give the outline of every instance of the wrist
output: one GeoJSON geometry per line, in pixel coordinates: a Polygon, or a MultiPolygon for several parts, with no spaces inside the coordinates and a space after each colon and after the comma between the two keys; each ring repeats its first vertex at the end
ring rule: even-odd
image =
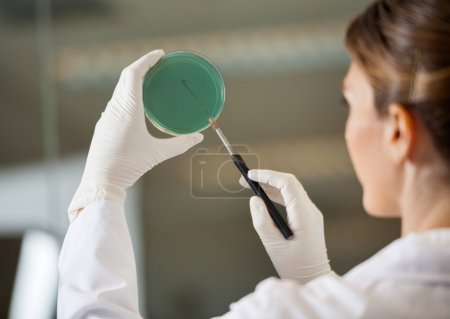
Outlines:
{"type": "Polygon", "coordinates": [[[322,263],[324,264],[299,267],[297,267],[294,269],[285,270],[276,268],[279,275],[281,279],[287,279],[294,280],[303,285],[323,275],[328,274],[332,272],[331,268],[328,262],[322,263]]]}
{"type": "Polygon", "coordinates": [[[107,200],[122,204],[124,203],[126,196],[125,190],[121,188],[114,185],[108,184],[99,184],[88,182],[82,181],[78,187],[68,209],[68,216],[71,223],[77,216],[81,210],[93,203],[98,202],[103,200],[107,200]]]}

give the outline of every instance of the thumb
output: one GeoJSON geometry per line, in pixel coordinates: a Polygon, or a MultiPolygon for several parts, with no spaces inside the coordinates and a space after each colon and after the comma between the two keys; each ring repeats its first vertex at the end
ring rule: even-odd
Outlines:
{"type": "Polygon", "coordinates": [[[240,176],[239,183],[242,187],[249,189],[251,189],[250,185],[248,183],[243,176],[240,176]]]}
{"type": "Polygon", "coordinates": [[[161,139],[160,141],[164,146],[165,149],[168,156],[171,157],[181,154],[185,152],[189,149],[203,140],[203,134],[199,133],[190,134],[182,135],[168,139],[161,139]]]}
{"type": "Polygon", "coordinates": [[[161,57],[165,55],[165,53],[162,49],[158,49],[150,52],[146,54],[136,61],[129,66],[128,68],[132,70],[137,77],[142,78],[147,72],[147,71],[157,63],[161,57]]]}
{"type": "Polygon", "coordinates": [[[270,216],[268,212],[265,204],[263,200],[257,196],[253,196],[250,200],[250,208],[252,219],[253,225],[256,231],[264,244],[284,239],[281,234],[276,227],[270,216]]]}
{"type": "Polygon", "coordinates": [[[303,188],[294,175],[270,170],[257,169],[253,169],[248,172],[249,178],[260,183],[266,184],[274,188],[280,192],[282,199],[287,208],[290,204],[295,203],[298,193],[304,192],[303,188]]]}

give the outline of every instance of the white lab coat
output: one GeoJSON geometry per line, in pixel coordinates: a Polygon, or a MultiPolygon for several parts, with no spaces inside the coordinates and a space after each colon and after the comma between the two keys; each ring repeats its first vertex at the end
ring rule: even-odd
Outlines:
{"type": "MultiPolygon", "coordinates": [[[[258,285],[255,291],[230,306],[230,312],[220,318],[226,319],[303,318],[346,318],[450,318],[450,228],[409,235],[392,243],[365,262],[361,264],[342,277],[332,274],[323,276],[302,286],[293,281],[270,278],[265,280],[258,285]]],[[[60,277],[58,301],[58,318],[141,318],[138,309],[137,287],[134,256],[126,222],[123,207],[113,202],[104,201],[90,205],[69,227],[61,252],[59,265],[60,277]]]]}

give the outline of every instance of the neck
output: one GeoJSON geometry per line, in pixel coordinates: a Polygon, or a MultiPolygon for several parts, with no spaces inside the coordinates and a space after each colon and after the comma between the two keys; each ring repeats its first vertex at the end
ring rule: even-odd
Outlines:
{"type": "Polygon", "coordinates": [[[412,232],[419,232],[439,228],[450,228],[450,187],[448,174],[432,174],[423,171],[419,174],[410,174],[410,178],[406,179],[405,186],[401,195],[402,229],[402,237],[412,232]]]}

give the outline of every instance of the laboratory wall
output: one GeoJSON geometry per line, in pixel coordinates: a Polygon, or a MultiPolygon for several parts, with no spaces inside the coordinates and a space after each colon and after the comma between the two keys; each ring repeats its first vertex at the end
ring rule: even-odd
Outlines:
{"type": "MultiPolygon", "coordinates": [[[[226,89],[225,106],[218,120],[223,131],[252,168],[263,168],[292,173],[298,178],[311,198],[324,215],[326,241],[332,268],[337,274],[343,274],[400,235],[399,220],[372,218],[362,208],[362,189],[356,177],[345,145],[344,130],[348,110],[341,102],[341,84],[349,62],[343,42],[346,25],[371,1],[367,0],[251,0],[243,1],[169,0],[165,1],[109,0],[2,0],[0,4],[0,245],[0,269],[10,269],[0,273],[1,282],[12,286],[2,292],[2,301],[11,299],[22,239],[28,231],[37,229],[51,235],[60,247],[68,226],[66,209],[81,177],[95,124],[110,98],[122,69],[150,50],[161,48],[167,52],[185,50],[201,53],[215,63],[223,76],[226,89]]],[[[129,191],[126,208],[137,259],[141,313],[146,318],[207,318],[225,313],[232,302],[253,291],[260,280],[277,275],[252,225],[249,207],[250,191],[240,189],[238,173],[221,147],[220,141],[211,129],[204,130],[204,141],[186,153],[156,166],[129,191]]],[[[160,138],[169,137],[147,122],[149,133],[160,138]]],[[[2,302],[0,313],[7,314],[11,306],[9,302],[2,302]]]]}

